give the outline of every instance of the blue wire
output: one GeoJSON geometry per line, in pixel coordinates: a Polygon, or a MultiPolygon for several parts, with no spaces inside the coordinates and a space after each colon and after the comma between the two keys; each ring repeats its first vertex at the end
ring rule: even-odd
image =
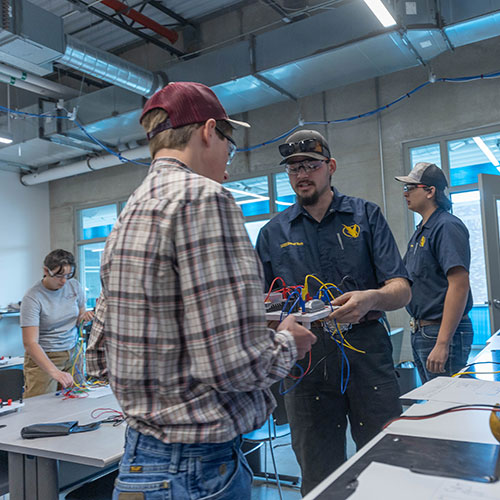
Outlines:
{"type": "Polygon", "coordinates": [[[326,125],[350,122],[355,120],[372,116],[384,110],[388,109],[404,99],[409,98],[415,93],[433,83],[443,82],[444,83],[460,83],[483,79],[491,79],[500,77],[500,72],[465,77],[451,78],[439,78],[434,82],[427,81],[423,83],[389,103],[381,106],[373,110],[360,114],[340,119],[324,121],[313,121],[303,122],[287,131],[274,138],[250,147],[244,148],[238,148],[236,152],[248,152],[282,140],[299,128],[303,126],[316,125],[326,125]]]}
{"type": "Polygon", "coordinates": [[[287,390],[283,391],[284,378],[280,382],[279,390],[281,396],[286,394],[295,388],[302,380],[304,376],[304,370],[300,365],[296,363],[297,364],[293,365],[300,369],[301,373],[295,383],[290,387],[287,390]]]}
{"type": "MultiPolygon", "coordinates": [[[[323,121],[314,121],[302,122],[276,137],[253,146],[245,148],[238,148],[236,152],[249,152],[274,143],[283,139],[295,131],[303,126],[316,125],[324,125],[344,123],[372,116],[384,110],[388,109],[404,99],[409,98],[415,93],[433,83],[462,83],[485,79],[491,79],[500,77],[500,72],[493,73],[453,78],[437,78],[435,82],[427,81],[423,83],[389,103],[364,113],[340,119],[323,121]]],[[[76,120],[72,120],[81,131],[92,141],[105,151],[115,156],[122,162],[132,163],[145,166],[150,164],[128,159],[120,154],[110,149],[90,133],[76,120]]],[[[6,112],[34,118],[50,118],[66,120],[70,120],[69,116],[30,113],[11,109],[0,105],[0,110],[6,112]]]]}
{"type": "MultiPolygon", "coordinates": [[[[139,162],[134,160],[128,159],[119,153],[112,150],[105,145],[95,137],[86,130],[83,125],[78,122],[77,120],[73,120],[76,126],[93,142],[103,149],[103,150],[116,157],[122,162],[125,163],[127,162],[145,166],[149,166],[148,163],[139,162]]],[[[30,113],[11,109],[0,105],[0,110],[9,113],[16,114],[29,117],[38,118],[51,118],[63,120],[70,120],[68,116],[55,115],[30,113]]]]}
{"type": "Polygon", "coordinates": [[[280,323],[283,319],[283,314],[288,314],[287,315],[292,311],[296,304],[300,299],[300,293],[296,290],[294,290],[288,297],[282,309],[280,317],[280,323]],[[294,295],[298,295],[297,299],[287,313],[287,311],[286,312],[287,305],[290,300],[294,295]]]}
{"type": "MultiPolygon", "coordinates": [[[[347,388],[348,383],[350,376],[350,364],[347,356],[345,353],[344,344],[344,340],[341,334],[341,342],[334,341],[339,348],[342,354],[341,377],[340,387],[341,389],[341,394],[344,394],[347,388]],[[345,379],[345,384],[344,381],[344,362],[345,364],[347,373],[345,379]]],[[[332,338],[334,338],[332,333],[328,326],[326,322],[324,324],[329,333],[332,338]]],[[[336,332],[341,330],[336,320],[335,321],[336,332]]]]}

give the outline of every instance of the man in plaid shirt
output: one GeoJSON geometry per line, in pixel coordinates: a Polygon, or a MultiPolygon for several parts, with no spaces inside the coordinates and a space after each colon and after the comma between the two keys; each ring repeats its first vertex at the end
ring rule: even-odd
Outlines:
{"type": "Polygon", "coordinates": [[[241,435],[261,426],[276,405],[268,387],[287,374],[297,359],[305,357],[316,337],[289,317],[275,331],[267,328],[262,300],[263,279],[261,266],[244,228],[242,214],[230,193],[220,185],[237,147],[231,136],[233,125],[250,126],[230,119],[214,93],[207,86],[190,82],[176,82],[168,85],[148,100],[141,116],[141,124],[146,130],[153,162],[144,181],[129,199],[106,243],[101,266],[102,290],[87,351],[88,374],[99,377],[106,375],[127,419],[126,443],[113,498],[154,498],[164,488],[177,500],[209,498],[232,499],[250,499],[251,473],[240,449],[241,435]]]}

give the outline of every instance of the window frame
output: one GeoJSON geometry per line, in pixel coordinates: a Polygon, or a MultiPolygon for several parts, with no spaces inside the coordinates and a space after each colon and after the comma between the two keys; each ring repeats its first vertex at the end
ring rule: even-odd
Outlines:
{"type": "Polygon", "coordinates": [[[77,265],[77,280],[83,285],[82,272],[83,274],[84,269],[80,260],[80,252],[81,248],[87,245],[99,243],[104,243],[108,236],[88,239],[80,239],[81,230],[80,223],[80,216],[79,212],[86,209],[102,207],[115,204],[116,214],[117,219],[127,200],[121,198],[115,199],[98,202],[94,202],[83,204],[78,204],[73,207],[73,214],[74,246],[73,250],[77,265]]]}

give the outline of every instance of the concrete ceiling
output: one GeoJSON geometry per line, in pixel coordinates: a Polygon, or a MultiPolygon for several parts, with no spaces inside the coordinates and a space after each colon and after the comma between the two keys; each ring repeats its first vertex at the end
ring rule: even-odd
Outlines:
{"type": "MultiPolygon", "coordinates": [[[[211,86],[232,115],[285,100],[295,100],[321,91],[416,66],[427,66],[437,55],[460,46],[500,35],[500,0],[478,0],[463,2],[449,0],[385,1],[399,24],[384,29],[362,0],[305,1],[301,0],[263,0],[259,2],[221,0],[206,2],[180,0],[136,1],[129,0],[127,5],[182,33],[182,43],[172,46],[184,56],[170,54],[161,68],[170,80],[195,80],[211,86]],[[185,30],[191,41],[204,32],[204,21],[213,30],[222,30],[231,13],[240,13],[245,9],[252,9],[268,21],[264,29],[253,28],[236,39],[219,41],[214,48],[194,53],[186,52],[185,30]],[[167,8],[174,17],[165,13],[167,8]]],[[[25,118],[10,121],[15,140],[13,145],[0,147],[0,166],[7,168],[28,168],[35,171],[82,159],[99,151],[70,120],[59,122],[25,118]]],[[[110,147],[121,150],[137,147],[145,137],[137,121],[145,95],[112,85],[64,102],[64,107],[70,111],[77,107],[77,117],[87,130],[110,147]]],[[[39,0],[36,5],[55,16],[52,20],[62,19],[63,34],[102,50],[120,52],[121,48],[134,44],[136,52],[145,41],[138,36],[90,13],[87,6],[98,8],[122,22],[124,17],[89,0],[39,0]]],[[[65,48],[57,41],[35,41],[39,46],[50,45],[46,51],[51,61],[44,60],[39,73],[52,80],[49,67],[63,66],[65,48]]],[[[33,95],[33,105],[23,110],[31,113],[54,112],[54,100],[33,95]]],[[[8,63],[26,71],[21,52],[17,60],[11,59],[8,63]]],[[[0,53],[4,40],[12,41],[9,31],[0,30],[0,53]]],[[[18,44],[39,33],[24,33],[14,40],[18,44]]],[[[7,125],[4,112],[0,117],[0,129],[7,125]]],[[[5,85],[0,82],[0,96],[5,85]]],[[[88,76],[97,80],[95,73],[88,76]]]]}

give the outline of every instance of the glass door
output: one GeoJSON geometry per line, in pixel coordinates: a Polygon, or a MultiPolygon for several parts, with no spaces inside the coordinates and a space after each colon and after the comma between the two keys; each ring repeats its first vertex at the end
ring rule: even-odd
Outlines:
{"type": "Polygon", "coordinates": [[[491,324],[491,334],[500,329],[500,234],[499,228],[500,214],[500,175],[479,174],[479,188],[481,195],[481,211],[483,222],[483,230],[485,245],[485,259],[486,263],[489,313],[491,324]]]}

